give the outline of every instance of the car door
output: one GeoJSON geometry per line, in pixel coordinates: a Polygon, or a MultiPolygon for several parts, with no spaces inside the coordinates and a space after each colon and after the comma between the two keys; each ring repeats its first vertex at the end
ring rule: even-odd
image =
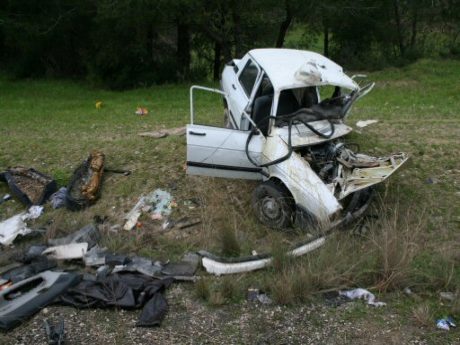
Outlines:
{"type": "Polygon", "coordinates": [[[230,110],[235,121],[239,129],[248,129],[249,125],[246,118],[242,116],[250,100],[252,92],[261,72],[259,66],[248,56],[242,59],[239,65],[243,66],[234,76],[228,91],[229,93],[230,110]]]}
{"type": "MultiPolygon", "coordinates": [[[[262,179],[261,168],[256,167],[248,160],[245,147],[249,131],[244,131],[240,130],[194,124],[189,124],[187,127],[187,173],[193,175],[200,175],[218,177],[249,179],[257,180],[262,179]]],[[[254,136],[250,143],[248,151],[251,156],[255,161],[259,161],[265,139],[262,134],[254,136]]]]}

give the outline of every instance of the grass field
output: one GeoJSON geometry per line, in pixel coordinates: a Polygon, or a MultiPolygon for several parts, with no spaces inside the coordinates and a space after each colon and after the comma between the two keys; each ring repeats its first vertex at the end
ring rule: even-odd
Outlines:
{"type": "MultiPolygon", "coordinates": [[[[409,152],[412,161],[388,183],[380,187],[377,199],[369,213],[373,215],[350,227],[356,230],[369,229],[364,235],[352,235],[348,232],[340,233],[314,255],[293,261],[281,254],[285,248],[301,238],[301,233],[283,234],[261,226],[251,211],[250,200],[254,182],[186,176],[184,169],[186,145],[184,137],[169,137],[162,139],[142,138],[137,133],[158,129],[185,125],[189,118],[188,85],[167,85],[121,92],[99,91],[79,82],[34,80],[12,81],[0,76],[0,169],[18,165],[30,167],[51,175],[62,185],[66,185],[73,171],[86,157],[91,149],[100,149],[105,153],[107,167],[132,170],[130,177],[107,173],[105,178],[101,198],[95,205],[84,211],[53,210],[49,207],[35,225],[47,228],[47,237],[58,236],[74,231],[91,221],[96,215],[109,217],[104,232],[103,244],[118,253],[134,253],[162,260],[179,258],[185,251],[208,249],[219,254],[231,252],[247,255],[253,251],[273,250],[276,256],[274,267],[265,271],[239,276],[235,279],[206,278],[194,288],[197,297],[212,305],[240,303],[248,286],[258,286],[268,291],[278,303],[293,305],[309,300],[324,290],[357,286],[397,295],[405,286],[424,296],[424,301],[412,300],[402,303],[395,297],[394,302],[401,317],[416,325],[423,324],[415,315],[423,314],[425,304],[429,313],[460,315],[459,305],[450,306],[438,304],[436,296],[439,291],[460,291],[460,232],[460,170],[459,155],[460,119],[458,107],[460,103],[460,61],[440,60],[422,60],[401,69],[388,69],[370,74],[368,78],[377,82],[376,88],[355,106],[349,119],[351,126],[359,119],[378,119],[378,123],[351,134],[350,140],[359,143],[362,151],[376,155],[400,151],[409,152]],[[161,223],[143,218],[141,227],[130,232],[109,232],[110,226],[123,223],[123,217],[137,201],[140,195],[158,188],[166,189],[174,195],[178,205],[171,216],[175,219],[185,216],[201,218],[202,224],[186,231],[177,230],[161,233],[161,223]],[[197,198],[201,207],[191,210],[183,204],[189,198],[197,198]],[[137,105],[148,108],[149,114],[142,117],[134,114],[137,105]],[[95,108],[96,101],[103,101],[102,109],[95,108]]],[[[212,124],[221,121],[223,113],[220,99],[212,95],[200,94],[197,98],[198,119],[212,124]]],[[[19,202],[9,202],[0,206],[1,220],[23,209],[19,202]]],[[[445,335],[432,334],[429,326],[427,332],[435,343],[445,335]]],[[[458,331],[449,334],[447,340],[458,339],[458,331]]],[[[0,187],[0,196],[9,191],[3,183],[0,187]]]]}

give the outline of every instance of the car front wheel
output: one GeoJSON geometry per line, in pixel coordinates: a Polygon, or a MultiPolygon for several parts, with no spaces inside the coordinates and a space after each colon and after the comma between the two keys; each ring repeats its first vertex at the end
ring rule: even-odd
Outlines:
{"type": "Polygon", "coordinates": [[[281,229],[289,227],[292,223],[294,201],[286,188],[282,184],[278,184],[270,180],[262,183],[254,189],[252,201],[254,211],[258,219],[265,225],[272,228],[281,229]]]}

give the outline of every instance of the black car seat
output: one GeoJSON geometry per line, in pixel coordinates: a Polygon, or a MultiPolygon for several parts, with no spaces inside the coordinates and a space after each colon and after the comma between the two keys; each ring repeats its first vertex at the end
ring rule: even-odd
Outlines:
{"type": "Polygon", "coordinates": [[[273,99],[273,94],[261,96],[255,99],[253,109],[253,119],[257,126],[266,137],[268,131],[269,121],[269,117],[273,99]]]}
{"type": "Polygon", "coordinates": [[[280,95],[278,103],[278,107],[276,115],[287,115],[299,110],[300,106],[298,101],[294,94],[293,94],[292,90],[285,90],[280,93],[280,95]]]}

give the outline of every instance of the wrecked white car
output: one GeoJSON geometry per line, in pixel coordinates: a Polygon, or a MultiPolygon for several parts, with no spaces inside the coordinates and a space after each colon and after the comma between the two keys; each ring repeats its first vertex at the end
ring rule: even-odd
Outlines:
{"type": "Polygon", "coordinates": [[[399,153],[381,157],[374,157],[354,152],[357,145],[348,144],[341,139],[353,130],[345,124],[353,103],[373,89],[374,83],[361,86],[356,82],[356,77],[348,77],[341,67],[327,58],[314,52],[286,49],[257,49],[249,51],[240,61],[236,59],[227,64],[223,71],[220,90],[193,85],[190,92],[191,110],[191,121],[187,128],[187,174],[232,178],[253,179],[262,181],[253,194],[253,204],[256,215],[264,225],[276,228],[285,228],[295,224],[305,228],[320,224],[323,229],[360,215],[368,204],[373,186],[385,180],[399,168],[408,158],[406,154],[399,153]],[[194,123],[193,93],[196,89],[219,93],[223,96],[225,112],[222,128],[202,125],[194,123]],[[320,89],[330,87],[331,95],[323,100],[320,96],[320,89]]]}

